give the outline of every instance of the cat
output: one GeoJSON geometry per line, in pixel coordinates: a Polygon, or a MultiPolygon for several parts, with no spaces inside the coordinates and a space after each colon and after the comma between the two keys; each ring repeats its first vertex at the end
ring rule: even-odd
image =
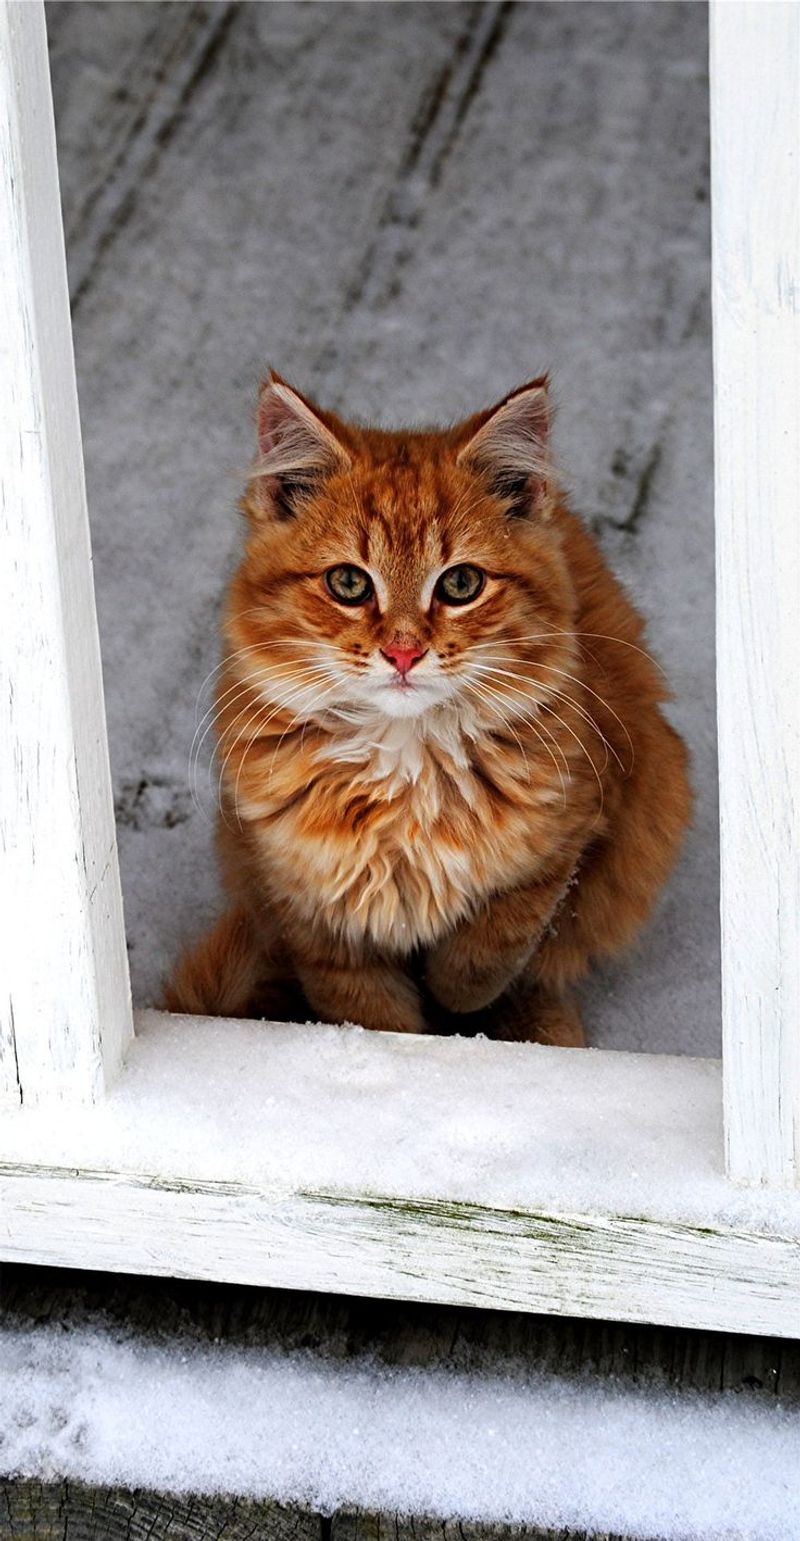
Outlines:
{"type": "Polygon", "coordinates": [[[659,708],[668,695],[662,673],[642,645],[643,623],[585,527],[567,507],[552,466],[548,378],[535,379],[458,426],[439,431],[388,431],[346,424],[271,373],[261,389],[257,418],[258,458],[241,504],[249,526],[244,556],[230,587],[224,619],[225,653],[215,704],[220,784],[219,852],[231,909],[180,963],[165,998],[168,1009],[198,1014],[306,1018],[414,1034],[468,1023],[498,1037],[576,1046],[586,1041],[572,988],[594,962],[623,949],[642,925],[675,861],[691,812],[686,748],[659,708]]]}

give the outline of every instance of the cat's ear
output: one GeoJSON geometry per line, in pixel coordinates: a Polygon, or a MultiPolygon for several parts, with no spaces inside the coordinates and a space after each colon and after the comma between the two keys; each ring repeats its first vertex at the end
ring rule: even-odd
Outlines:
{"type": "Polygon", "coordinates": [[[457,456],[457,464],[470,466],[486,476],[494,495],[506,501],[508,517],[526,517],[547,512],[553,473],[550,458],[550,432],[551,416],[547,375],[517,389],[498,404],[464,424],[461,446],[457,456]]]}
{"type": "Polygon", "coordinates": [[[294,518],[303,502],[325,477],[350,466],[351,458],[336,432],[335,418],[322,412],[272,371],[261,387],[257,415],[257,436],[258,456],[250,478],[260,510],[281,519],[294,518]]]}

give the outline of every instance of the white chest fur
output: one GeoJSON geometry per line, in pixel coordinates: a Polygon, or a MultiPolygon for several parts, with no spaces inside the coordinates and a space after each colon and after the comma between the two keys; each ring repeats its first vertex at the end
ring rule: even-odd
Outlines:
{"type": "Polygon", "coordinates": [[[368,939],[383,949],[400,954],[435,941],[471,912],[497,884],[498,870],[507,871],[510,882],[521,875],[525,856],[518,839],[502,838],[487,806],[486,789],[474,766],[479,728],[462,714],[445,709],[418,719],[374,718],[344,725],[316,750],[315,795],[270,824],[272,854],[289,876],[302,870],[306,880],[295,902],[311,920],[323,915],[333,931],[355,940],[368,939]]]}

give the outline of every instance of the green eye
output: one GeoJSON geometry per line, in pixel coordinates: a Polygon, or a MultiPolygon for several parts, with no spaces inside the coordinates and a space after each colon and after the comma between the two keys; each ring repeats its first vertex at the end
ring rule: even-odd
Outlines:
{"type": "Polygon", "coordinates": [[[480,568],[466,564],[460,564],[449,569],[440,576],[435,589],[435,597],[443,603],[454,605],[466,604],[475,599],[483,589],[486,575],[480,568]]]}
{"type": "Polygon", "coordinates": [[[346,564],[331,568],[324,575],[325,583],[329,592],[337,602],[347,605],[357,605],[365,603],[372,597],[373,587],[369,575],[357,566],[346,564]]]}

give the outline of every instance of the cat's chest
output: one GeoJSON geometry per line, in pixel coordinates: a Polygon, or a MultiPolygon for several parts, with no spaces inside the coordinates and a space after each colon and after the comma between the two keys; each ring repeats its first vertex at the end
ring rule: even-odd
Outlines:
{"type": "MultiPolygon", "coordinates": [[[[530,846],[536,814],[535,800],[521,794],[517,803],[493,788],[472,742],[449,732],[446,721],[439,736],[425,736],[400,723],[362,740],[344,735],[315,756],[314,775],[305,794],[270,823],[270,841],[295,905],[311,918],[322,914],[334,930],[355,939],[366,938],[397,953],[429,945],[472,911],[489,892],[520,879],[530,867],[530,846]]],[[[549,812],[548,798],[540,809],[549,812]]]]}

